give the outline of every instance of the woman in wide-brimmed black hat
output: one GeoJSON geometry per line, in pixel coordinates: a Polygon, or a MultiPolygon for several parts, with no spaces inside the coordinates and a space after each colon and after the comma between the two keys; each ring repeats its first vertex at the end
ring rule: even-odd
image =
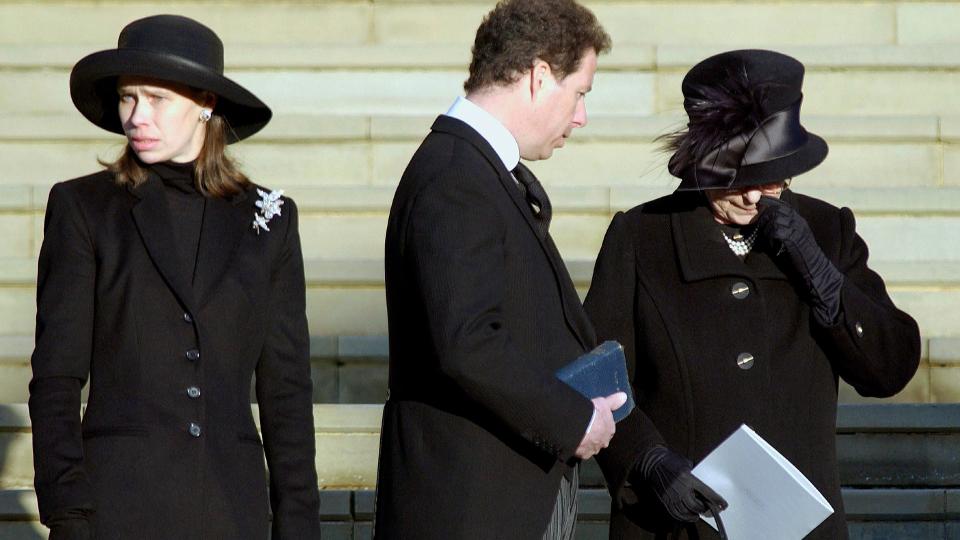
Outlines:
{"type": "Polygon", "coordinates": [[[118,48],[90,54],[75,65],[69,83],[76,108],[95,125],[127,137],[123,153],[102,172],[56,184],[50,192],[39,264],[37,329],[29,404],[34,438],[35,480],[41,519],[56,539],[139,538],[143,539],[196,538],[267,539],[272,526],[272,539],[319,537],[319,515],[304,278],[295,204],[281,193],[254,185],[225,153],[225,146],[255,134],[271,119],[270,109],[250,92],[223,75],[223,45],[212,30],[184,16],[160,15],[134,21],[121,31],[118,48]],[[250,385],[255,373],[262,440],[250,410],[250,385]],[[81,419],[81,389],[89,377],[89,398],[81,419]]]}
{"type": "Polygon", "coordinates": [[[601,248],[585,306],[601,339],[615,339],[623,343],[638,400],[638,410],[621,422],[609,448],[597,456],[613,498],[611,538],[717,538],[717,533],[697,518],[709,505],[724,508],[722,485],[714,492],[690,474],[690,468],[745,422],[789,459],[823,494],[836,511],[807,537],[834,540],[847,537],[834,445],[838,375],[866,396],[890,396],[905,386],[917,368],[921,346],[916,322],[892,304],[881,278],[867,267],[867,247],[856,231],[852,211],[789,190],[790,180],[816,167],[827,156],[827,144],[799,123],[804,66],[789,56],[766,50],[739,50],[712,56],[693,67],[683,80],[684,107],[690,119],[686,129],[665,138],[672,153],[668,170],[682,181],[674,193],[615,215],[601,248]]]}

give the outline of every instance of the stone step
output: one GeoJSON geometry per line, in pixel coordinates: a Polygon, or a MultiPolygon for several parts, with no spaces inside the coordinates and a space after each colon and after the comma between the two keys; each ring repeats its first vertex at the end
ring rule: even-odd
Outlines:
{"type": "MultiPolygon", "coordinates": [[[[841,482],[844,487],[913,488],[921,486],[948,488],[960,486],[960,462],[956,458],[960,449],[960,425],[956,421],[960,412],[960,404],[839,405],[837,418],[837,435],[841,482]],[[926,444],[928,452],[920,453],[911,449],[912,444],[926,444]],[[926,460],[917,459],[918,454],[926,456],[926,460]]],[[[340,405],[314,405],[314,423],[317,436],[317,464],[320,487],[324,489],[361,489],[374,487],[382,405],[340,405]],[[351,453],[356,460],[344,459],[351,453]]],[[[33,481],[32,452],[29,415],[26,404],[0,404],[0,466],[0,489],[30,488],[33,481]]],[[[590,473],[585,475],[585,484],[597,477],[594,464],[590,464],[590,473]]],[[[253,417],[259,423],[257,406],[253,405],[253,417]]]]}
{"type": "MultiPolygon", "coordinates": [[[[882,260],[872,260],[869,266],[883,276],[890,290],[920,290],[937,288],[948,291],[960,286],[960,260],[902,260],[898,261],[882,260]]],[[[357,287],[383,287],[383,262],[381,258],[306,258],[305,263],[305,274],[308,288],[357,287]]],[[[36,259],[18,257],[14,258],[0,258],[0,290],[33,289],[36,281],[36,259]]],[[[567,258],[566,264],[576,285],[580,288],[588,288],[594,267],[594,259],[567,258]]]]}
{"type": "MultiPolygon", "coordinates": [[[[383,286],[361,284],[344,286],[309,286],[306,293],[308,321],[311,335],[384,335],[387,331],[387,319],[383,286]]],[[[888,290],[893,300],[898,306],[916,319],[924,335],[942,337],[960,336],[960,288],[940,286],[889,286],[888,290]]],[[[0,332],[7,334],[31,335],[34,330],[35,290],[30,286],[0,287],[0,332]]],[[[586,294],[586,287],[579,287],[580,295],[586,294]]]]}
{"type": "MultiPolygon", "coordinates": [[[[896,539],[905,538],[954,539],[960,531],[957,520],[960,516],[960,495],[955,478],[960,473],[955,457],[960,447],[960,434],[956,420],[959,406],[841,406],[838,411],[838,453],[843,489],[843,497],[852,538],[896,539]],[[918,451],[909,443],[925,444],[924,459],[917,459],[918,451]],[[886,465],[880,472],[884,482],[875,482],[874,467],[886,465]],[[890,474],[890,462],[896,462],[901,476],[890,474]],[[871,487],[861,485],[863,479],[869,479],[871,487]],[[856,438],[869,434],[871,439],[856,438]]],[[[0,536],[12,539],[45,539],[46,533],[39,524],[36,497],[31,485],[32,463],[22,461],[18,455],[8,454],[11,458],[2,455],[3,475],[0,479],[0,536]]],[[[338,487],[324,486],[321,481],[321,517],[325,537],[369,539],[375,495],[371,485],[338,487]]],[[[578,539],[588,540],[606,538],[610,500],[593,461],[584,464],[579,495],[578,539]]],[[[338,447],[320,446],[322,433],[378,435],[380,407],[374,406],[361,409],[340,405],[337,409],[315,411],[315,422],[318,427],[318,453],[344,451],[338,447]],[[346,421],[329,422],[330,417],[339,412],[345,413],[346,421]]],[[[14,450],[29,452],[29,428],[24,405],[0,405],[0,438],[12,434],[11,441],[28,440],[14,450]]],[[[370,463],[365,438],[350,442],[363,448],[356,458],[366,469],[375,468],[375,462],[370,463]]],[[[339,475],[331,472],[342,464],[317,462],[320,478],[339,475]]]]}
{"type": "MultiPolygon", "coordinates": [[[[955,2],[923,3],[861,0],[838,3],[812,2],[808,0],[722,4],[703,0],[671,4],[655,0],[635,1],[596,0],[588,3],[611,34],[615,44],[649,44],[751,46],[936,44],[958,42],[954,29],[960,21],[960,9],[955,2]]],[[[249,1],[199,2],[176,5],[173,11],[205,21],[229,44],[370,44],[399,45],[427,43],[469,45],[482,16],[491,8],[490,4],[461,1],[377,2],[285,2],[276,6],[249,1]]],[[[143,1],[112,3],[84,0],[0,4],[0,44],[43,44],[74,43],[105,47],[113,44],[120,27],[138,17],[172,11],[167,3],[143,1]],[[70,21],[57,27],[59,31],[38,34],[30,32],[30,21],[70,21]]]]}
{"type": "MultiPolygon", "coordinates": [[[[869,266],[883,277],[889,288],[896,290],[913,290],[939,288],[947,290],[960,286],[960,260],[885,260],[872,258],[869,266]]],[[[327,287],[383,287],[384,267],[382,258],[368,257],[340,258],[305,258],[305,275],[308,288],[327,287]]],[[[0,261],[0,290],[25,288],[33,290],[36,281],[36,259],[32,257],[2,257],[0,261]]],[[[589,288],[595,260],[584,258],[566,258],[566,264],[574,282],[580,288],[589,288]]]]}
{"type": "MultiPolygon", "coordinates": [[[[374,492],[368,489],[358,490],[322,489],[320,493],[321,538],[335,540],[357,539],[370,540],[372,536],[372,527],[374,492]]],[[[46,540],[50,531],[39,523],[39,511],[35,493],[32,488],[0,490],[0,538],[7,540],[46,540]]]]}
{"type": "MultiPolygon", "coordinates": [[[[807,186],[799,180],[793,184],[794,191],[822,199],[838,206],[851,208],[858,218],[901,217],[952,217],[960,215],[960,186],[872,188],[807,186]]],[[[315,181],[312,185],[294,186],[285,190],[285,194],[294,199],[302,215],[388,213],[395,190],[395,186],[324,186],[315,181]]],[[[548,190],[556,215],[610,215],[665,195],[671,191],[671,187],[551,185],[548,190]]],[[[43,217],[50,185],[20,185],[0,185],[0,217],[43,217]]],[[[544,177],[544,184],[553,183],[544,177]]]]}
{"type": "MultiPolygon", "coordinates": [[[[278,114],[432,114],[445,110],[454,97],[461,94],[466,72],[464,68],[417,66],[393,69],[374,67],[347,69],[278,69],[245,68],[230,70],[229,75],[259,96],[278,114]]],[[[882,67],[812,70],[805,76],[803,114],[832,115],[921,115],[960,114],[960,98],[953,91],[960,77],[956,68],[891,69],[882,67]]],[[[596,76],[594,88],[587,100],[588,114],[636,114],[675,113],[682,110],[680,83],[686,67],[653,71],[626,69],[602,69],[596,76]]],[[[64,68],[0,69],[0,84],[5,90],[0,97],[0,112],[67,113],[73,110],[68,88],[68,70],[64,68]]]]}
{"type": "MultiPolygon", "coordinates": [[[[231,149],[248,175],[262,185],[283,188],[321,186],[396,186],[420,139],[407,141],[277,142],[269,141],[239,145],[231,149]]],[[[830,155],[822,165],[798,178],[795,187],[836,188],[903,188],[960,186],[960,146],[938,142],[855,142],[837,141],[831,143],[830,155]]],[[[648,141],[574,139],[551,160],[536,163],[531,167],[546,186],[633,187],[658,188],[666,192],[672,191],[679,182],[666,171],[668,155],[648,141]]],[[[111,142],[72,141],[0,142],[0,153],[4,170],[0,177],[0,186],[33,185],[48,187],[55,182],[84,175],[100,170],[97,159],[112,161],[123,150],[124,142],[119,138],[111,142]]]]}
{"type": "MultiPolygon", "coordinates": [[[[879,405],[847,406],[838,417],[837,436],[837,450],[840,469],[840,481],[843,486],[863,488],[896,486],[905,488],[921,486],[949,488],[960,486],[960,428],[960,409],[956,404],[946,405],[898,405],[894,407],[879,405]]],[[[905,504],[899,507],[904,512],[911,511],[911,505],[905,504]]],[[[868,505],[864,504],[861,508],[850,509],[854,515],[868,505]]]]}
{"type": "MultiPolygon", "coordinates": [[[[809,185],[798,179],[792,186],[794,191],[822,199],[840,207],[850,207],[858,217],[886,217],[907,216],[948,217],[960,215],[960,186],[900,187],[819,187],[809,185]]],[[[672,187],[654,187],[619,185],[559,185],[544,176],[543,183],[549,186],[549,194],[554,209],[559,215],[590,214],[610,215],[670,193],[672,187]]],[[[395,186],[326,186],[316,181],[308,185],[291,187],[284,192],[294,199],[302,215],[331,213],[354,214],[388,212],[395,192],[395,186]]],[[[0,185],[0,215],[42,214],[45,209],[50,185],[0,185]]],[[[543,163],[535,163],[532,167],[540,167],[543,163]]]]}
{"type": "MultiPolygon", "coordinates": [[[[387,392],[388,341],[385,335],[375,336],[314,336],[311,341],[312,362],[313,398],[314,403],[383,403],[387,392]]],[[[904,390],[892,398],[878,399],[859,396],[853,388],[842,382],[839,391],[840,401],[844,403],[947,403],[960,401],[960,337],[925,337],[923,341],[922,360],[917,374],[904,390]]],[[[31,375],[29,359],[33,346],[32,336],[20,335],[0,335],[0,403],[25,403],[29,397],[28,386],[31,375]]],[[[256,401],[252,394],[251,401],[256,401]]]]}
{"type": "MultiPolygon", "coordinates": [[[[381,69],[386,71],[416,69],[446,69],[467,71],[470,59],[470,47],[457,44],[431,43],[384,44],[380,43],[286,43],[281,35],[274,40],[262,43],[226,42],[225,72],[230,73],[236,70],[300,71],[381,69]]],[[[846,44],[814,45],[804,43],[776,46],[777,50],[801,60],[809,73],[821,71],[894,70],[908,71],[954,69],[960,66],[960,52],[953,43],[893,44],[846,44]]],[[[613,49],[600,57],[600,72],[641,71],[685,71],[704,58],[732,48],[719,42],[704,44],[634,44],[621,42],[614,44],[613,49]]],[[[0,69],[47,71],[52,70],[69,71],[80,58],[97,50],[97,44],[64,41],[54,43],[20,43],[2,44],[0,51],[0,69]]],[[[105,41],[101,46],[105,48],[114,45],[105,41]]]]}
{"type": "MultiPolygon", "coordinates": [[[[319,185],[360,186],[394,186],[436,114],[409,115],[315,114],[303,116],[280,114],[259,136],[233,148],[248,173],[260,183],[287,187],[319,185]]],[[[821,134],[831,142],[831,154],[824,164],[802,177],[802,186],[863,188],[960,186],[960,125],[960,116],[812,116],[805,122],[811,131],[821,134]]],[[[652,139],[682,125],[680,116],[669,114],[647,116],[636,114],[618,116],[596,114],[587,128],[580,130],[554,159],[532,165],[547,186],[640,186],[672,190],[677,181],[665,171],[667,157],[652,139]]],[[[124,147],[124,139],[93,127],[74,111],[48,114],[0,113],[0,152],[5,166],[0,178],[0,186],[27,184],[47,187],[57,180],[74,177],[97,169],[96,158],[113,159],[124,147]]]]}
{"type": "MultiPolygon", "coordinates": [[[[382,403],[386,399],[387,377],[387,336],[313,336],[311,340],[311,378],[313,383],[312,402],[320,404],[340,403],[349,404],[382,403]]],[[[28,385],[31,378],[30,358],[33,348],[33,337],[29,335],[0,335],[0,403],[26,403],[29,397],[28,385]]],[[[256,402],[256,395],[251,387],[251,402],[256,402]]],[[[87,391],[86,386],[82,392],[85,400],[87,391]]]]}
{"type": "MultiPolygon", "coordinates": [[[[950,282],[953,270],[939,263],[960,259],[960,187],[864,188],[808,186],[805,178],[794,182],[794,189],[854,210],[858,217],[858,230],[871,247],[872,263],[904,263],[896,271],[898,276],[914,273],[918,279],[894,278],[911,282],[950,282]],[[918,264],[912,271],[909,264],[918,264]]],[[[327,260],[382,259],[382,241],[394,188],[390,186],[297,186],[271,184],[271,187],[283,187],[301,209],[301,227],[305,258],[327,260]]],[[[612,213],[669,193],[671,187],[553,185],[548,188],[557,213],[550,230],[565,257],[570,261],[595,259],[612,213]]],[[[48,187],[22,185],[0,186],[0,227],[9,232],[0,246],[0,264],[11,267],[10,273],[0,275],[0,283],[32,281],[32,277],[18,271],[34,264],[14,261],[19,258],[33,259],[38,252],[42,238],[43,216],[48,187]]]]}
{"type": "MultiPolygon", "coordinates": [[[[960,491],[953,489],[870,489],[843,488],[842,494],[848,519],[851,538],[870,538],[876,540],[900,540],[907,538],[954,540],[960,535],[960,523],[953,520],[960,516],[960,491]]],[[[321,537],[339,540],[371,540],[375,493],[371,490],[322,490],[320,494],[321,508],[321,537]]],[[[38,522],[38,511],[35,492],[30,489],[12,489],[0,491],[0,537],[9,540],[43,540],[50,532],[38,522]]],[[[607,540],[610,497],[605,489],[581,486],[578,496],[578,508],[576,540],[607,540]]]]}
{"type": "MultiPolygon", "coordinates": [[[[378,230],[371,224],[365,236],[357,236],[358,227],[351,226],[340,229],[345,239],[330,238],[305,241],[308,316],[311,332],[316,335],[384,335],[387,329],[386,312],[382,276],[382,224],[378,230]],[[335,254],[337,258],[323,258],[324,254],[335,254]]],[[[956,223],[946,230],[923,229],[913,238],[926,238],[923,234],[935,235],[935,243],[927,246],[929,251],[943,250],[942,257],[955,257],[947,260],[913,258],[922,255],[921,245],[913,246],[906,244],[901,253],[896,243],[871,237],[866,226],[860,228],[870,243],[872,253],[871,266],[886,278],[889,292],[896,304],[916,318],[923,333],[930,336],[960,336],[960,263],[957,259],[957,234],[949,232],[960,226],[956,223]]],[[[35,288],[35,261],[28,257],[0,259],[0,334],[30,335],[34,332],[35,288]]],[[[581,294],[585,294],[592,274],[593,262],[608,220],[596,218],[595,234],[588,245],[583,242],[584,228],[574,228],[569,235],[556,235],[562,252],[568,255],[568,266],[581,294]]],[[[305,239],[314,234],[332,234],[328,227],[315,230],[306,225],[302,230],[305,239]]],[[[909,220],[900,220],[904,227],[914,227],[909,220]]],[[[882,233],[887,229],[878,226],[876,230],[882,233]]]]}
{"type": "MultiPolygon", "coordinates": [[[[444,108],[424,113],[352,113],[342,112],[307,114],[276,113],[268,126],[243,144],[250,145],[273,143],[340,143],[360,140],[377,142],[404,141],[420,142],[436,117],[444,108]]],[[[960,115],[941,114],[924,115],[864,115],[848,114],[826,115],[803,115],[804,126],[831,141],[888,143],[895,142],[960,143],[960,115]]],[[[0,111],[0,141],[5,143],[84,142],[115,143],[123,138],[90,125],[78,112],[71,109],[63,112],[35,113],[24,111],[0,111]]],[[[568,141],[621,141],[650,142],[655,138],[683,126],[685,116],[676,112],[645,114],[634,112],[619,114],[591,113],[587,127],[575,132],[577,136],[568,141]]]]}
{"type": "MultiPolygon", "coordinates": [[[[72,2],[0,3],[0,44],[37,44],[78,43],[104,47],[114,44],[118,30],[129,21],[145,15],[173,11],[201,20],[213,28],[227,43],[265,44],[368,44],[399,45],[417,43],[469,45],[482,16],[491,8],[490,4],[464,1],[285,2],[275,6],[260,2],[196,2],[171,6],[159,1],[110,3],[89,0],[72,2]],[[58,32],[30,33],[31,21],[70,22],[58,25],[58,32]]],[[[701,0],[674,4],[655,0],[616,2],[601,0],[587,3],[612,35],[615,44],[680,44],[740,46],[833,45],[869,45],[955,43],[958,37],[949,31],[960,22],[960,9],[953,3],[874,2],[862,0],[839,3],[812,2],[804,0],[780,2],[722,3],[701,0]]]]}
{"type": "MultiPolygon", "coordinates": [[[[319,486],[324,489],[353,489],[375,486],[382,405],[339,405],[316,404],[313,408],[317,453],[315,462],[318,473],[319,486]]],[[[32,487],[33,479],[32,448],[29,415],[26,404],[1,404],[0,409],[0,489],[32,487]]],[[[257,405],[252,405],[254,419],[259,423],[257,405]]]]}
{"type": "MultiPolygon", "coordinates": [[[[910,282],[934,282],[955,281],[954,267],[940,264],[960,260],[960,216],[931,214],[913,215],[861,215],[857,218],[858,232],[867,242],[871,250],[871,263],[875,266],[890,263],[900,263],[896,278],[910,282]],[[917,265],[914,271],[909,264],[917,265]],[[917,279],[909,278],[911,272],[917,279]]],[[[304,257],[308,259],[330,260],[381,259],[383,255],[383,239],[387,221],[387,212],[310,212],[300,215],[300,228],[304,257]]],[[[594,260],[602,244],[603,237],[610,222],[610,214],[603,212],[564,212],[558,212],[551,224],[551,233],[564,257],[569,261],[594,260]]],[[[32,263],[14,262],[18,259],[34,259],[39,251],[42,239],[43,216],[40,212],[19,213],[0,213],[0,226],[9,231],[7,240],[0,245],[0,258],[12,259],[11,268],[24,268],[32,263]]],[[[13,274],[8,277],[0,276],[0,283],[14,280],[33,281],[27,276],[13,274]]]]}

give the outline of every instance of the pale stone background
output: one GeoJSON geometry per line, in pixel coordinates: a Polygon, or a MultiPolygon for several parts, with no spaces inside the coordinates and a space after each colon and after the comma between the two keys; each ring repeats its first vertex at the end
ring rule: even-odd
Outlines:
{"type": "MultiPolygon", "coordinates": [[[[0,230],[0,403],[25,403],[32,342],[36,265],[47,193],[52,183],[97,170],[95,157],[113,157],[124,140],[90,126],[72,106],[68,90],[69,68],[85,54],[114,46],[121,26],[136,18],[157,13],[180,13],[205,22],[225,40],[228,74],[263,98],[275,110],[275,120],[262,133],[234,149],[256,182],[285,190],[299,203],[307,277],[310,330],[318,350],[348,343],[372,344],[381,356],[386,326],[382,271],[383,234],[392,193],[404,166],[435,118],[461,93],[474,30],[492,2],[453,0],[341,0],[130,2],[84,0],[27,2],[0,0],[0,230]]],[[[794,189],[855,209],[859,230],[870,245],[872,266],[885,276],[894,300],[920,322],[925,355],[918,376],[893,402],[951,402],[960,399],[960,49],[960,2],[892,0],[806,1],[733,1],[596,0],[587,2],[614,37],[614,52],[601,58],[594,91],[587,99],[590,122],[547,162],[532,164],[558,208],[552,231],[581,291],[587,290],[595,256],[612,213],[671,191],[677,182],[664,171],[666,160],[651,141],[657,135],[682,125],[680,79],[693,63],[718,51],[743,47],[773,48],[794,55],[808,66],[803,117],[807,128],[827,138],[832,151],[822,167],[794,180],[794,189]]],[[[379,407],[318,405],[318,438],[328,449],[349,448],[356,461],[323,464],[322,484],[328,487],[371,486],[379,407]]],[[[32,474],[24,409],[11,405],[0,428],[8,459],[0,459],[0,489],[29,487],[32,474]]],[[[844,384],[840,396],[847,402],[862,401],[844,384]]],[[[326,384],[324,366],[314,370],[318,385],[326,384]]],[[[33,495],[9,492],[9,505],[33,495]]]]}

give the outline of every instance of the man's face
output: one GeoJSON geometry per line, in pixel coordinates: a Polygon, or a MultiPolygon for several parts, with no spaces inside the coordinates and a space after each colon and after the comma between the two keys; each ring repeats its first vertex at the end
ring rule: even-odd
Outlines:
{"type": "Polygon", "coordinates": [[[556,79],[552,71],[547,67],[544,73],[535,73],[539,68],[535,67],[534,80],[539,86],[535,92],[529,133],[521,145],[521,156],[527,160],[538,160],[550,158],[555,149],[563,146],[573,129],[585,126],[587,122],[587,115],[585,105],[585,96],[592,88],[594,76],[597,68],[597,53],[590,48],[581,59],[579,69],[560,80],[556,79]]]}

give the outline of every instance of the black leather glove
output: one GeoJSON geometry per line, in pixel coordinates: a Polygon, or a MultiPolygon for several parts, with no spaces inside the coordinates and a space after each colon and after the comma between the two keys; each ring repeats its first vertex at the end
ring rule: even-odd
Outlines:
{"type": "Polygon", "coordinates": [[[695,477],[691,472],[693,463],[686,458],[660,445],[655,445],[645,453],[631,477],[631,483],[636,484],[645,483],[650,486],[669,515],[677,521],[696,522],[700,514],[707,512],[709,504],[721,510],[727,508],[727,502],[708,486],[695,477]]]}
{"type": "Polygon", "coordinates": [[[50,534],[48,540],[91,540],[92,537],[88,519],[78,518],[67,518],[50,521],[48,525],[50,528],[50,534]]]}
{"type": "Polygon", "coordinates": [[[761,209],[757,222],[760,231],[772,248],[785,255],[806,286],[809,301],[814,310],[814,314],[820,324],[830,326],[836,323],[839,314],[841,289],[845,277],[827,258],[817,243],[805,219],[787,204],[777,198],[762,196],[758,204],[761,209]]]}

